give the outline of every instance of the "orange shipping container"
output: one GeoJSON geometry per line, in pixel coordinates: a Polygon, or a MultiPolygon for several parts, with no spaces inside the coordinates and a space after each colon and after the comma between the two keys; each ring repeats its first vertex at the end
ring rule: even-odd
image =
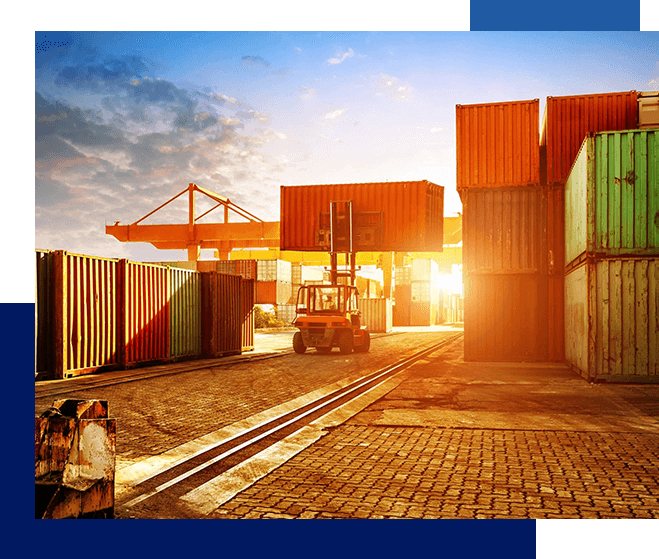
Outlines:
{"type": "Polygon", "coordinates": [[[329,214],[331,201],[353,201],[354,245],[356,251],[429,251],[438,252],[443,250],[444,188],[425,180],[405,182],[288,186],[281,186],[281,206],[280,249],[285,250],[316,251],[328,252],[329,248],[329,214]]]}
{"type": "Polygon", "coordinates": [[[534,100],[470,105],[456,105],[457,189],[521,186],[534,186],[540,183],[539,144],[539,99],[534,100]]]}
{"type": "Polygon", "coordinates": [[[292,284],[283,282],[273,281],[256,281],[256,293],[255,304],[267,304],[276,305],[289,303],[293,295],[292,288],[292,284]]]}
{"type": "Polygon", "coordinates": [[[638,120],[638,93],[634,91],[624,92],[556,97],[548,97],[544,113],[540,144],[543,155],[543,181],[547,184],[564,184],[568,176],[574,160],[587,133],[592,132],[636,129],[638,120]]]}

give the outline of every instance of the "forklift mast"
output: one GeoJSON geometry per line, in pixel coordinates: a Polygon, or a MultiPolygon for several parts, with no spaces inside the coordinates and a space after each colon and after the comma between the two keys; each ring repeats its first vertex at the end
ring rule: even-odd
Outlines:
{"type": "Polygon", "coordinates": [[[349,277],[349,285],[354,286],[356,283],[356,254],[353,247],[353,213],[352,200],[346,201],[332,201],[330,204],[330,282],[334,285],[338,283],[338,277],[349,277]],[[338,254],[344,253],[346,260],[346,269],[341,271],[338,268],[338,254]]]}

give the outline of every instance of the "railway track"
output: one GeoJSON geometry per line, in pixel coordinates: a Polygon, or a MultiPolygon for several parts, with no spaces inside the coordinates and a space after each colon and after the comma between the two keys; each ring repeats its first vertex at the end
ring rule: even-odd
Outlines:
{"type": "Polygon", "coordinates": [[[461,333],[416,352],[412,355],[306,402],[298,403],[294,409],[285,409],[246,428],[226,429],[215,441],[182,447],[130,466],[117,472],[117,508],[120,517],[142,516],[146,511],[165,510],[177,517],[196,517],[210,512],[253,483],[320,438],[332,421],[341,423],[371,402],[363,403],[364,399],[381,397],[378,393],[388,381],[420,360],[440,350],[446,350],[463,338],[461,333]],[[356,404],[361,399],[363,406],[356,404]],[[351,406],[358,406],[351,412],[351,406]]]}

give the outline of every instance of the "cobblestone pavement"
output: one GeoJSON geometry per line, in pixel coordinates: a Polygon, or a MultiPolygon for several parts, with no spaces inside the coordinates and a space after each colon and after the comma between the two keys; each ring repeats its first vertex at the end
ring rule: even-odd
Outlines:
{"type": "Polygon", "coordinates": [[[344,424],[218,509],[212,516],[216,518],[598,518],[659,518],[659,436],[650,434],[555,432],[369,426],[344,424]]]}
{"type": "MultiPolygon", "coordinates": [[[[561,364],[479,364],[463,362],[461,343],[446,352],[427,357],[402,374],[392,390],[340,425],[326,429],[321,438],[209,513],[214,518],[659,518],[659,385],[591,385],[561,364]]],[[[118,467],[134,463],[347,377],[364,374],[451,334],[418,330],[376,338],[369,355],[288,355],[260,362],[223,364],[221,360],[200,370],[68,393],[64,397],[108,399],[112,416],[117,417],[118,467]]],[[[52,397],[35,397],[35,413],[40,413],[52,403],[52,397]]],[[[173,511],[150,508],[148,517],[170,517],[173,511]]],[[[272,338],[270,343],[276,346],[285,338],[272,338]]]]}

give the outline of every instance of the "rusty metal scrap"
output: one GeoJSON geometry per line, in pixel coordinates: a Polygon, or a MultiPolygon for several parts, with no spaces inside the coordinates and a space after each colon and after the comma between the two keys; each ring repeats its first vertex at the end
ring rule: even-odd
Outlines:
{"type": "Polygon", "coordinates": [[[116,440],[116,420],[108,418],[108,405],[106,401],[96,400],[56,400],[51,408],[35,419],[35,518],[112,518],[114,514],[114,491],[116,440]]]}

